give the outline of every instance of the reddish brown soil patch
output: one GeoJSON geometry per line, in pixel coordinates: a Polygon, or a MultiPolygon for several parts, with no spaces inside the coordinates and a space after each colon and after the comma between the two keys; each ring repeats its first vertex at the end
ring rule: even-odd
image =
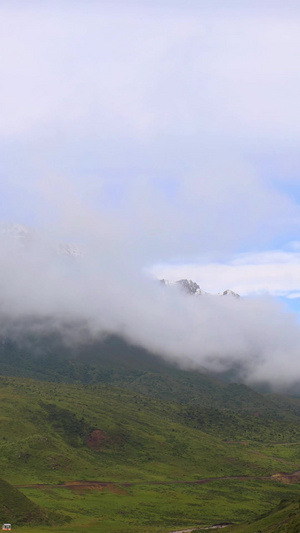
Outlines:
{"type": "Polygon", "coordinates": [[[300,471],[296,471],[296,472],[290,474],[282,473],[278,473],[271,476],[271,479],[277,481],[279,481],[285,484],[291,484],[298,483],[300,480],[300,471]]]}
{"type": "Polygon", "coordinates": [[[101,447],[100,446],[104,444],[109,442],[109,438],[108,434],[104,431],[98,429],[96,430],[95,430],[88,436],[87,441],[87,445],[91,448],[96,451],[101,451],[101,447]]]}
{"type": "Polygon", "coordinates": [[[87,491],[97,490],[98,491],[103,491],[103,486],[96,483],[76,482],[70,482],[72,483],[67,483],[65,484],[65,488],[67,488],[77,493],[83,493],[87,491]]]}
{"type": "Polygon", "coordinates": [[[126,494],[125,490],[112,483],[87,482],[81,481],[75,482],[67,482],[64,486],[64,488],[68,488],[73,491],[79,493],[83,493],[86,491],[98,490],[97,491],[109,490],[109,492],[116,494],[126,494]]]}
{"type": "MultiPolygon", "coordinates": [[[[107,490],[115,494],[126,494],[126,491],[122,487],[112,482],[83,481],[68,481],[63,484],[55,485],[56,484],[50,485],[46,484],[22,485],[22,488],[36,488],[42,490],[49,489],[49,488],[53,489],[62,488],[71,490],[77,493],[83,493],[86,491],[90,491],[95,490],[100,491],[107,490]]],[[[124,484],[121,485],[124,486],[124,484]]],[[[18,487],[21,488],[21,486],[18,487]]]]}

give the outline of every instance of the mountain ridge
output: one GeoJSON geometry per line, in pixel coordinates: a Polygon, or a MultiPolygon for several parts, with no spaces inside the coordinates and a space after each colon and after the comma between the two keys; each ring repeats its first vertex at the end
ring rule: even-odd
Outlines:
{"type": "Polygon", "coordinates": [[[224,290],[223,293],[218,293],[217,295],[207,292],[200,288],[199,284],[189,279],[184,278],[173,282],[163,278],[158,280],[163,286],[168,287],[181,287],[182,291],[190,295],[197,296],[207,295],[210,296],[228,296],[237,298],[241,298],[239,294],[229,289],[224,290]]]}

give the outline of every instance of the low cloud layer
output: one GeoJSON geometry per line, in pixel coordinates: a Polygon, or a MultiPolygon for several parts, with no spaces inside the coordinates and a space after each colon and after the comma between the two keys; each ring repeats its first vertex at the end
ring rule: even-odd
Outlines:
{"type": "Polygon", "coordinates": [[[202,285],[210,292],[219,292],[223,290],[224,286],[229,287],[241,295],[248,296],[269,295],[291,299],[299,299],[300,275],[300,263],[299,242],[291,242],[284,249],[278,250],[264,251],[257,253],[241,253],[229,258],[226,262],[213,262],[170,265],[157,265],[151,268],[153,275],[163,278],[167,277],[172,281],[185,277],[201,280],[202,285]]]}
{"type": "Polygon", "coordinates": [[[59,327],[66,322],[86,323],[91,336],[115,332],[183,366],[219,370],[239,365],[242,379],[288,385],[300,379],[300,335],[297,317],[276,301],[267,297],[234,299],[204,296],[195,298],[164,289],[144,273],[153,271],[153,265],[166,265],[166,272],[179,272],[179,265],[202,265],[194,274],[189,267],[177,277],[190,277],[208,292],[220,292],[229,288],[245,294],[265,288],[276,295],[284,285],[285,294],[297,295],[299,288],[294,266],[285,264],[284,280],[274,268],[275,258],[269,256],[265,266],[256,262],[268,249],[283,253],[286,243],[299,239],[300,225],[298,137],[300,132],[299,95],[300,7],[295,1],[279,2],[229,2],[197,0],[129,1],[126,7],[119,1],[84,2],[54,1],[50,3],[3,1],[0,7],[1,74],[0,99],[3,104],[0,128],[1,179],[0,184],[0,210],[2,219],[35,227],[33,235],[21,242],[5,232],[0,235],[0,310],[19,325],[25,317],[39,319],[39,328],[47,321],[59,327]],[[57,252],[58,242],[74,242],[85,251],[83,257],[72,258],[57,252]],[[231,257],[244,258],[244,264],[232,263],[231,257]]]}
{"type": "MultiPolygon", "coordinates": [[[[36,328],[38,318],[40,328],[53,327],[63,332],[65,323],[85,324],[91,339],[112,333],[121,334],[130,342],[142,346],[183,367],[223,371],[238,365],[241,379],[250,383],[265,381],[275,386],[287,386],[300,380],[300,329],[295,315],[270,298],[239,298],[211,295],[191,296],[174,287],[165,287],[153,279],[145,277],[119,260],[114,270],[94,246],[87,246],[83,257],[70,256],[50,238],[40,234],[27,235],[25,239],[14,238],[11,233],[2,233],[0,241],[1,253],[0,276],[1,312],[19,327],[25,317],[27,329],[32,319],[32,327],[36,328]]],[[[80,342],[80,333],[75,327],[73,342],[80,342]]],[[[71,342],[69,330],[66,341],[71,342]]]]}

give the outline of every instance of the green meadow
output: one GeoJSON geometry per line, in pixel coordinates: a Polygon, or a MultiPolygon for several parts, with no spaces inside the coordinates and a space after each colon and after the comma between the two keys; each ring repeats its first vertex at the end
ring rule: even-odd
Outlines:
{"type": "Polygon", "coordinates": [[[218,392],[224,396],[222,404],[201,402],[201,389],[192,401],[173,401],[160,398],[158,394],[141,393],[129,387],[123,388],[106,384],[73,384],[42,382],[27,378],[1,377],[0,382],[0,458],[1,476],[8,485],[1,489],[0,522],[10,521],[18,531],[78,532],[85,531],[165,533],[179,529],[207,527],[213,524],[251,522],[264,513],[269,513],[284,500],[294,501],[300,497],[298,482],[283,482],[275,475],[281,472],[292,473],[300,469],[300,433],[298,427],[298,400],[260,395],[242,386],[226,386],[218,392]],[[7,502],[8,486],[12,490],[9,506],[7,502]]]}
{"type": "MultiPolygon", "coordinates": [[[[291,487],[287,489],[279,484],[251,481],[247,483],[240,481],[217,481],[210,484],[194,486],[188,485],[175,486],[171,484],[157,487],[143,485],[125,488],[117,487],[112,490],[76,492],[65,489],[54,489],[40,490],[26,489],[26,494],[40,506],[66,513],[72,517],[72,522],[50,528],[40,526],[39,531],[83,532],[87,527],[93,532],[101,531],[126,533],[132,531],[165,533],[182,528],[203,527],[222,522],[238,522],[255,518],[262,513],[267,512],[274,503],[280,501],[285,497],[294,497],[295,489],[291,487]]],[[[28,532],[30,528],[23,527],[21,531],[28,532]]]]}

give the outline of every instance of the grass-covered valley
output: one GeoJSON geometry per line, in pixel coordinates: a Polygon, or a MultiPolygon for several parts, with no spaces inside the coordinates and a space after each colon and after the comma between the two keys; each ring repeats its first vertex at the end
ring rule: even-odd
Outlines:
{"type": "Polygon", "coordinates": [[[49,342],[49,352],[38,354],[9,343],[2,344],[3,373],[0,379],[0,466],[3,483],[0,487],[0,521],[13,523],[14,528],[22,531],[75,532],[85,531],[166,533],[182,529],[207,527],[222,523],[251,523],[262,515],[273,513],[284,499],[298,510],[300,457],[300,399],[272,394],[261,394],[244,385],[226,383],[204,374],[177,369],[136,348],[131,348],[117,339],[111,339],[97,356],[96,346],[89,347],[86,359],[79,353],[72,358],[66,353],[59,354],[49,342]]]}

